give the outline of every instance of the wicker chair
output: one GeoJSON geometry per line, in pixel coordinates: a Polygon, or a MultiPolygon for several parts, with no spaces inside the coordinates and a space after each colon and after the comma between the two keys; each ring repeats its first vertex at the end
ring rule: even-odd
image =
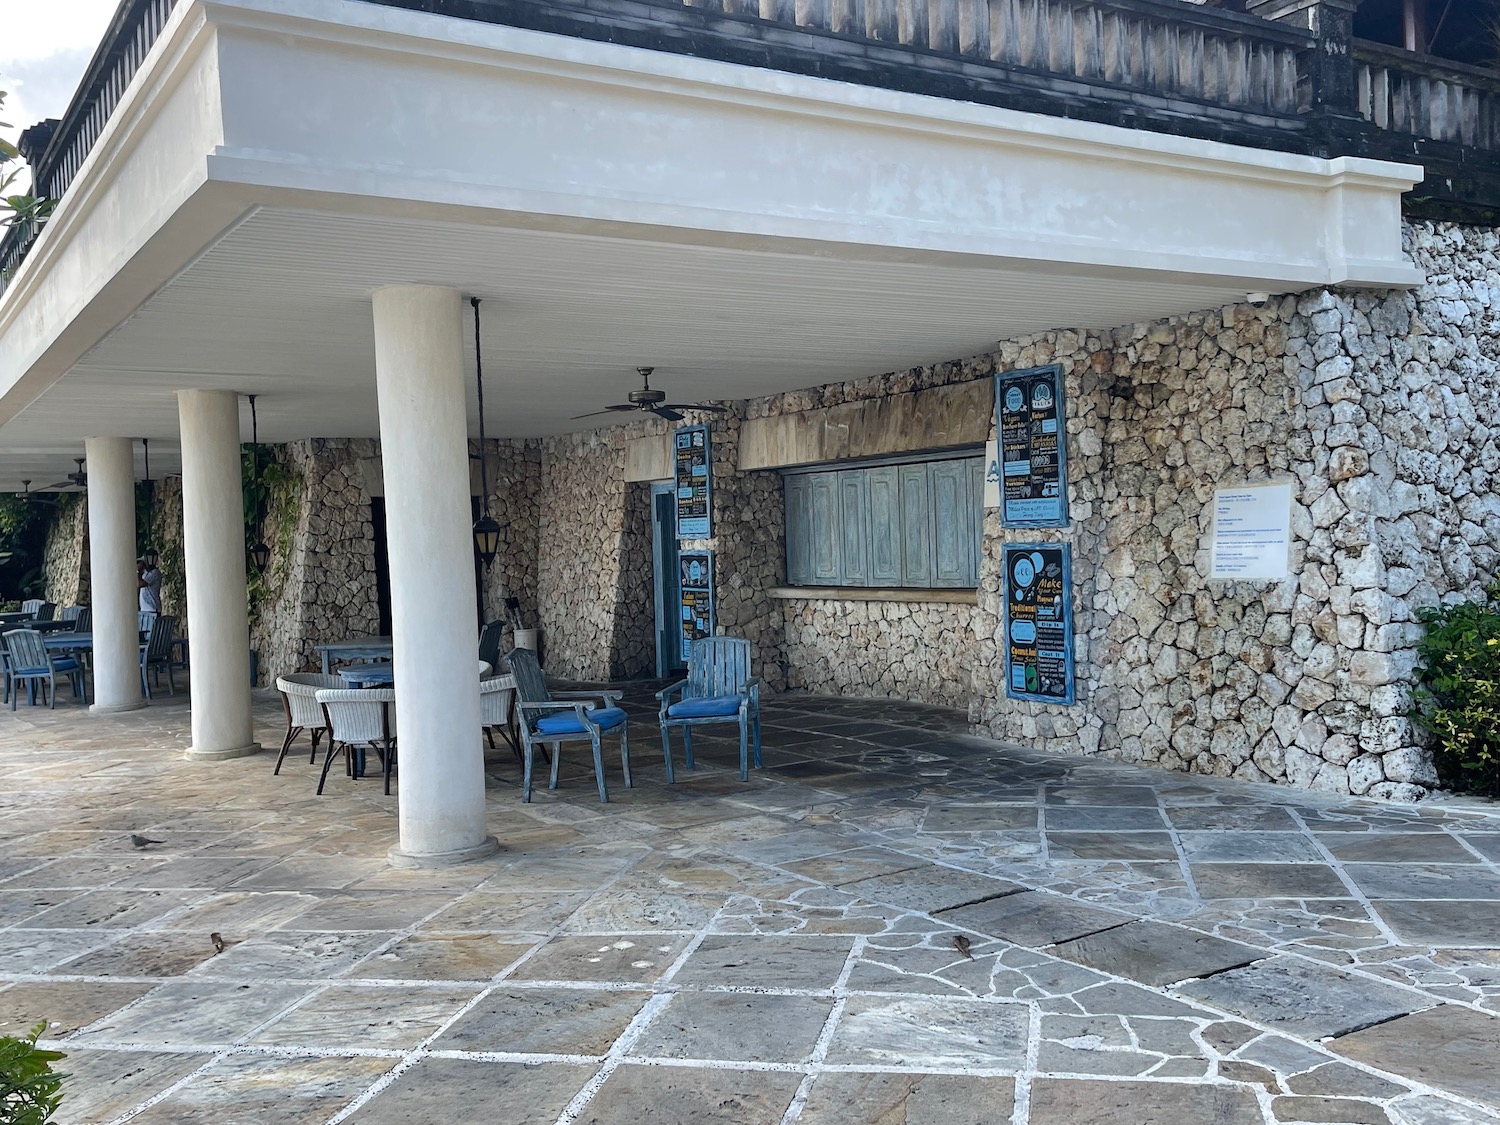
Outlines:
{"type": "Polygon", "coordinates": [[[520,747],[510,728],[513,715],[513,705],[515,694],[515,678],[509,674],[481,680],[480,685],[481,726],[484,731],[490,748],[495,749],[494,733],[497,729],[509,744],[519,761],[524,761],[520,747]]]}
{"type": "Polygon", "coordinates": [[[350,769],[354,773],[352,754],[358,747],[374,748],[382,761],[385,793],[390,794],[390,778],[396,755],[393,714],[396,695],[393,689],[326,689],[317,691],[315,698],[322,710],[330,740],[317,790],[321,796],[331,763],[340,750],[344,753],[350,769]]]}
{"type": "Polygon", "coordinates": [[[277,679],[276,686],[282,696],[287,719],[287,730],[273,773],[278,775],[283,762],[296,738],[305,731],[309,734],[311,745],[309,764],[315,763],[320,738],[326,731],[325,718],[315,696],[319,690],[342,689],[345,685],[339,676],[316,673],[292,673],[277,679]]]}

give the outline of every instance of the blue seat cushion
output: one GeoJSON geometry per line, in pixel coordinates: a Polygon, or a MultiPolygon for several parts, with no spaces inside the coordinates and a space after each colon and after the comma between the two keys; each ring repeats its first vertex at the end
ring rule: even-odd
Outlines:
{"type": "Polygon", "coordinates": [[[668,717],[673,718],[737,717],[742,697],[735,695],[719,696],[684,699],[668,707],[668,717]]]}
{"type": "MultiPolygon", "coordinates": [[[[66,672],[78,669],[79,665],[76,659],[69,657],[55,659],[50,670],[54,672],[66,672]]],[[[49,674],[49,669],[45,667],[14,670],[12,674],[21,677],[45,675],[49,674]]]]}
{"type": "MultiPolygon", "coordinates": [[[[544,735],[574,734],[588,733],[575,712],[569,711],[543,717],[537,723],[537,731],[544,735]]],[[[614,728],[626,720],[627,714],[623,709],[616,707],[597,708],[589,713],[590,722],[606,730],[614,728]]]]}

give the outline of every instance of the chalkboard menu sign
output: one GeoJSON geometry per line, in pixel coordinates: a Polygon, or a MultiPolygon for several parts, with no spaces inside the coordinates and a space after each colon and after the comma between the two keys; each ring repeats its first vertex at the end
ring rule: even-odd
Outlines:
{"type": "Polygon", "coordinates": [[[1006,693],[1009,698],[1073,705],[1075,697],[1070,546],[1063,544],[1006,544],[1003,549],[1005,599],[1003,653],[1006,693]]]}
{"type": "Polygon", "coordinates": [[[705,539],[711,537],[711,443],[709,426],[682,427],[674,431],[674,468],[677,510],[677,534],[679,539],[705,539]]]}
{"type": "Polygon", "coordinates": [[[996,407],[1001,469],[1001,504],[1002,526],[1062,527],[1067,525],[1065,415],[1061,369],[1057,364],[998,375],[996,385],[996,407]]]}
{"type": "Polygon", "coordinates": [[[681,657],[686,662],[693,641],[713,634],[713,560],[711,551],[686,551],[679,554],[681,622],[681,657]]]}

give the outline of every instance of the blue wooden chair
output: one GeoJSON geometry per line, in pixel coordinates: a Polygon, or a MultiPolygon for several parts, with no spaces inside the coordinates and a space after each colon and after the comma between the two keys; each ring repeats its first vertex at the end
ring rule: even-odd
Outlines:
{"type": "Polygon", "coordinates": [[[34,705],[36,686],[45,680],[47,684],[45,691],[49,706],[55,708],[56,677],[60,673],[67,677],[76,699],[84,700],[83,669],[79,661],[73,656],[56,656],[47,650],[41,633],[23,629],[4,633],[4,639],[9,664],[8,675],[11,710],[16,710],[21,683],[27,683],[28,703],[34,705]]]}
{"type": "Polygon", "coordinates": [[[169,686],[169,694],[175,695],[175,684],[173,674],[172,648],[176,619],[174,615],[154,615],[146,641],[140,645],[140,662],[143,692],[148,700],[152,698],[148,672],[156,675],[158,684],[161,669],[166,669],[169,686]]]}
{"type": "Polygon", "coordinates": [[[500,666],[501,649],[505,625],[503,621],[496,620],[485,624],[481,631],[478,646],[478,659],[488,664],[492,672],[498,670],[500,666]]]}
{"type": "Polygon", "coordinates": [[[691,737],[692,726],[737,722],[740,730],[740,779],[748,780],[749,746],[752,729],[755,768],[762,768],[760,738],[759,679],[751,674],[751,642],[742,638],[710,637],[693,640],[688,654],[688,677],[656,693],[661,705],[659,716],[668,783],[675,782],[670,743],[670,727],[682,727],[687,768],[695,769],[691,737]],[[672,696],[681,696],[674,704],[672,696]]]}
{"type": "Polygon", "coordinates": [[[600,738],[606,733],[619,731],[624,784],[633,788],[628,751],[628,716],[624,710],[615,705],[624,693],[615,691],[571,692],[550,692],[546,685],[535,653],[527,649],[515,649],[506,656],[515,681],[516,707],[523,746],[523,801],[531,801],[534,753],[536,744],[552,744],[549,790],[557,787],[562,741],[591,740],[596,781],[601,802],[608,802],[600,738]]]}
{"type": "Polygon", "coordinates": [[[92,610],[90,606],[79,607],[79,611],[74,620],[74,633],[92,633],[92,610]]]}

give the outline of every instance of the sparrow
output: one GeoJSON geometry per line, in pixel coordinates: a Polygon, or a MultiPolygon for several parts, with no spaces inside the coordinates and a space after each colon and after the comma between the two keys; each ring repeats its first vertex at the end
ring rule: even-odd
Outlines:
{"type": "Polygon", "coordinates": [[[216,954],[222,952],[225,948],[225,943],[220,933],[214,932],[209,935],[210,940],[214,947],[216,954]]]}
{"type": "Polygon", "coordinates": [[[952,943],[955,949],[967,959],[973,959],[970,940],[963,934],[958,934],[953,936],[952,943]]]}
{"type": "Polygon", "coordinates": [[[137,834],[131,834],[130,839],[134,847],[139,848],[143,848],[149,845],[164,843],[163,841],[151,839],[137,834]]]}

